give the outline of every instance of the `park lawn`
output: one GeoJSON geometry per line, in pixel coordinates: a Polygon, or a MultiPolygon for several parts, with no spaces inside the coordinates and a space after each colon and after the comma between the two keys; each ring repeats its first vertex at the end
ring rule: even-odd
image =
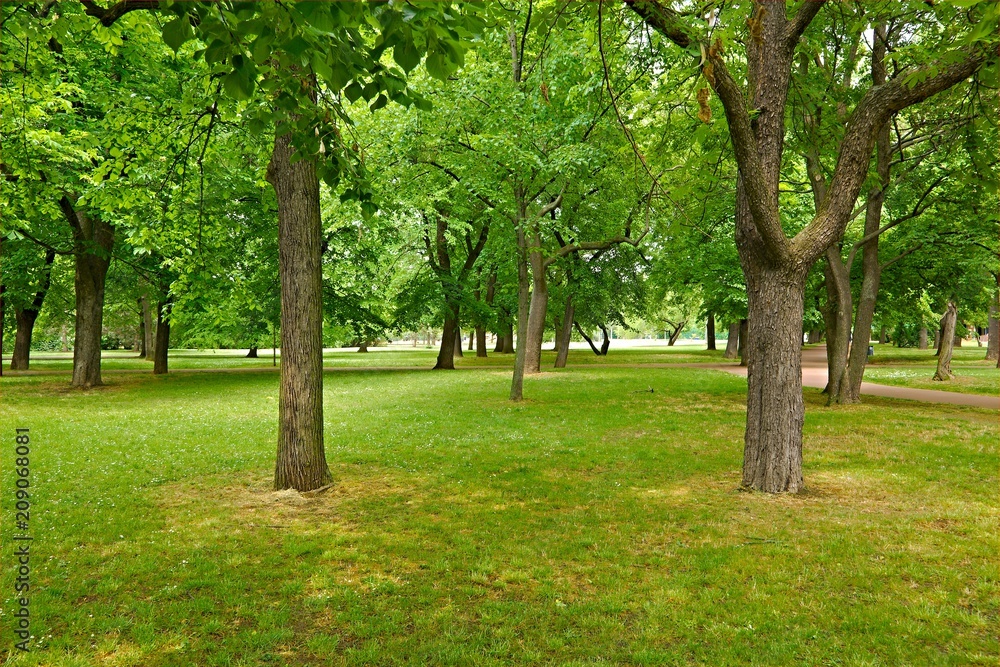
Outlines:
{"type": "MultiPolygon", "coordinates": [[[[697,345],[679,345],[674,347],[660,346],[611,348],[607,356],[596,356],[588,349],[571,349],[568,362],[572,365],[589,364],[606,365],[646,363],[723,363],[722,350],[708,351],[697,345]]],[[[331,368],[370,368],[374,367],[395,368],[433,368],[439,350],[422,345],[417,347],[395,346],[388,348],[373,348],[367,353],[359,353],[353,349],[329,349],[324,352],[324,366],[331,368]]],[[[259,358],[246,358],[246,350],[200,350],[172,349],[168,355],[169,370],[248,368],[269,369],[273,363],[270,350],[261,350],[259,358]]],[[[107,350],[102,352],[102,370],[152,371],[153,363],[138,357],[134,351],[107,350]]],[[[32,352],[30,371],[72,372],[72,353],[46,352],[32,352]]],[[[513,367],[513,354],[495,354],[490,347],[487,358],[477,358],[474,353],[466,351],[463,357],[455,359],[457,367],[513,367]]],[[[555,361],[555,352],[547,348],[543,353],[543,365],[551,368],[555,361]]],[[[9,363],[9,354],[6,358],[5,373],[9,363]]],[[[544,347],[551,348],[551,342],[544,347]]]]}
{"type": "MultiPolygon", "coordinates": [[[[746,381],[715,370],[587,367],[527,378],[523,404],[506,402],[510,373],[488,369],[466,372],[337,372],[326,376],[327,451],[337,486],[315,498],[268,491],[275,439],[277,376],[270,373],[192,373],[157,377],[107,372],[110,386],[87,392],[70,390],[62,376],[6,378],[0,382],[4,537],[10,537],[13,428],[32,428],[33,631],[40,643],[34,652],[8,660],[16,665],[507,665],[511,664],[742,665],[996,665],[998,657],[998,435],[995,411],[867,398],[858,406],[825,409],[820,393],[806,389],[805,493],[775,497],[738,491],[746,381]]],[[[0,581],[5,636],[12,604],[12,569],[6,556],[0,581]]]]}
{"type": "Polygon", "coordinates": [[[952,367],[955,378],[950,381],[933,381],[937,360],[933,350],[918,350],[914,348],[897,348],[890,345],[876,345],[875,353],[865,370],[865,381],[883,384],[927,389],[1000,396],[1000,370],[996,366],[996,361],[985,361],[986,348],[967,346],[954,349],[952,367]]]}

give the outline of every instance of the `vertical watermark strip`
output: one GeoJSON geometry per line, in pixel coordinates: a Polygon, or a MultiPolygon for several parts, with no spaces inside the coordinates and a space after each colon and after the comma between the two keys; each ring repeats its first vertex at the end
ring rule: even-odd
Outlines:
{"type": "Polygon", "coordinates": [[[13,538],[15,578],[14,585],[14,625],[15,647],[22,651],[28,651],[31,634],[30,625],[30,573],[30,546],[32,539],[30,530],[31,486],[30,463],[30,437],[28,428],[17,428],[15,438],[15,478],[14,499],[15,513],[14,517],[15,531],[13,538]]]}

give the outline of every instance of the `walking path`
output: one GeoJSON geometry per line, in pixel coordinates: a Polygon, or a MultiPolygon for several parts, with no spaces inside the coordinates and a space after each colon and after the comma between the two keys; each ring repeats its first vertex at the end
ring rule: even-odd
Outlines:
{"type": "MultiPolygon", "coordinates": [[[[909,400],[979,407],[1000,410],[1000,396],[995,396],[913,388],[862,382],[861,389],[862,394],[909,400]]],[[[802,381],[804,386],[823,389],[827,384],[828,373],[825,344],[803,350],[802,359],[802,381]]],[[[712,365],[717,368],[745,377],[748,371],[745,367],[729,365],[712,365]]]]}

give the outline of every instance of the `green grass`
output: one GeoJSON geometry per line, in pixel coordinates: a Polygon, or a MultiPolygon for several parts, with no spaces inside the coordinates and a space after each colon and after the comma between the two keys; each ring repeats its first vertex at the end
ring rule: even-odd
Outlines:
{"type": "Polygon", "coordinates": [[[912,348],[896,348],[889,345],[875,345],[875,353],[865,371],[865,381],[883,384],[929,389],[1000,396],[1000,370],[996,366],[996,361],[985,361],[985,348],[969,347],[954,348],[952,370],[956,376],[952,381],[933,381],[937,362],[934,350],[919,350],[912,348]]]}
{"type": "MultiPolygon", "coordinates": [[[[828,409],[817,391],[806,390],[805,494],[777,497],[738,492],[745,380],[715,370],[589,367],[528,378],[525,403],[508,403],[509,373],[500,368],[463,372],[328,372],[325,393],[327,451],[337,486],[314,499],[268,491],[276,434],[277,376],[269,373],[105,374],[111,386],[87,392],[69,390],[64,375],[5,378],[1,383],[3,536],[10,536],[13,428],[30,426],[33,441],[34,631],[41,643],[34,652],[9,660],[17,665],[489,665],[542,664],[707,665],[995,665],[1000,654],[996,630],[1000,608],[997,563],[998,422],[994,411],[866,398],[863,405],[828,409]]],[[[13,568],[6,548],[2,564],[3,650],[8,648],[13,568]]]]}

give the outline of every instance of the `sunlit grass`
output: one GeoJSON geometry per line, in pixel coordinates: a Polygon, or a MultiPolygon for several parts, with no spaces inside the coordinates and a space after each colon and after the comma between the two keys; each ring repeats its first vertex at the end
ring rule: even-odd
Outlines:
{"type": "MultiPolygon", "coordinates": [[[[829,410],[816,390],[806,390],[805,494],[780,498],[738,492],[745,380],[714,370],[586,367],[527,379],[524,404],[505,401],[510,376],[505,369],[458,372],[328,373],[325,406],[327,450],[337,486],[314,499],[268,491],[276,436],[277,376],[270,373],[106,374],[110,387],[88,392],[71,391],[61,376],[35,376],[0,380],[0,434],[30,426],[34,445],[35,651],[11,664],[56,665],[594,664],[741,665],[994,665],[998,657],[998,424],[993,411],[866,398],[865,404],[829,410]]],[[[3,449],[3,536],[9,536],[12,448],[3,449]]],[[[12,608],[11,568],[3,563],[3,614],[12,608]]]]}

